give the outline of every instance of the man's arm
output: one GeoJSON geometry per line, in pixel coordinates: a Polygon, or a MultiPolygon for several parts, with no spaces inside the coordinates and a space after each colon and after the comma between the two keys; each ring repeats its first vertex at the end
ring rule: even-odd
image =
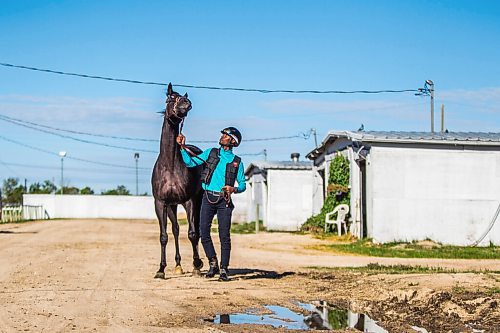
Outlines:
{"type": "Polygon", "coordinates": [[[245,191],[246,189],[246,182],[244,174],[244,167],[242,162],[241,162],[238,169],[237,178],[238,186],[236,192],[237,193],[241,193],[245,191]]]}
{"type": "Polygon", "coordinates": [[[185,139],[184,135],[180,134],[176,139],[177,143],[181,146],[181,149],[180,149],[183,160],[187,167],[195,167],[204,163],[208,158],[209,152],[210,154],[210,149],[206,150],[199,155],[195,158],[188,153],[185,148],[185,139]]]}

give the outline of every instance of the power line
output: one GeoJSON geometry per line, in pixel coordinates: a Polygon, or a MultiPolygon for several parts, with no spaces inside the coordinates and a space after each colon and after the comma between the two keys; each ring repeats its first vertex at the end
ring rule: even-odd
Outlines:
{"type": "MultiPolygon", "coordinates": [[[[82,135],[115,139],[132,141],[136,141],[159,142],[159,140],[155,139],[140,138],[128,137],[116,136],[94,133],[78,131],[66,129],[45,125],[40,124],[17,118],[10,117],[2,114],[0,114],[0,120],[8,121],[17,125],[27,127],[33,129],[40,130],[26,125],[26,126],[21,124],[27,124],[35,126],[54,130],[64,132],[82,135]]],[[[260,138],[255,138],[245,139],[246,142],[265,141],[269,141],[289,139],[296,138],[309,139],[309,137],[302,132],[295,135],[278,137],[260,138]]],[[[217,143],[217,140],[190,140],[191,143],[217,143]]],[[[139,149],[124,147],[120,147],[120,149],[124,149],[137,151],[139,149]]],[[[156,151],[145,151],[148,152],[152,152],[157,153],[156,151]]],[[[50,132],[45,133],[55,134],[56,133],[50,132]]],[[[79,141],[79,139],[71,138],[79,141]]]]}
{"type": "MultiPolygon", "coordinates": [[[[0,135],[0,139],[34,150],[48,154],[52,155],[59,156],[59,154],[45,149],[33,146],[8,138],[4,136],[0,135]]],[[[66,156],[65,158],[83,162],[106,166],[123,168],[130,169],[135,169],[135,167],[114,164],[89,160],[70,156],[66,156]]],[[[260,152],[258,153],[243,153],[237,155],[244,156],[248,156],[261,155],[264,153],[260,152]]],[[[152,171],[148,168],[139,167],[138,169],[143,170],[147,170],[152,171]]]]}
{"type": "Polygon", "coordinates": [[[9,165],[9,163],[7,163],[3,162],[0,158],[0,164],[2,164],[5,168],[11,172],[18,178],[20,178],[16,171],[12,169],[9,165]]]}
{"type": "MultiPolygon", "coordinates": [[[[418,92],[418,89],[385,90],[354,90],[350,91],[336,90],[280,90],[282,89],[275,90],[251,88],[220,87],[183,84],[173,84],[174,86],[179,87],[196,89],[217,90],[231,91],[248,92],[271,93],[279,93],[302,94],[310,93],[311,94],[370,94],[393,93],[418,92]]],[[[103,80],[149,85],[166,86],[167,83],[126,79],[108,77],[60,71],[49,69],[45,69],[29,66],[17,65],[6,63],[0,63],[1,66],[15,68],[61,75],[103,80]]]]}
{"type": "Polygon", "coordinates": [[[67,135],[65,135],[46,130],[32,126],[24,124],[21,122],[9,119],[7,117],[0,115],[0,120],[1,120],[20,126],[28,128],[45,133],[72,140],[84,143],[114,148],[138,152],[156,153],[157,155],[158,151],[143,149],[137,148],[133,148],[102,143],[88,140],[77,138],[67,135]]]}
{"type": "MultiPolygon", "coordinates": [[[[0,164],[2,164],[7,167],[8,166],[14,166],[22,168],[35,169],[58,170],[60,170],[60,166],[37,165],[32,164],[14,163],[7,163],[0,160],[0,164]]],[[[85,172],[106,173],[115,173],[116,171],[105,169],[80,168],[64,167],[64,171],[76,171],[85,172]]],[[[124,170],[124,172],[131,175],[135,174],[135,170],[124,170]]],[[[16,172],[14,170],[9,168],[12,172],[16,172]]],[[[151,171],[149,170],[142,170],[144,171],[151,171]]]]}
{"type": "Polygon", "coordinates": [[[76,134],[107,138],[118,139],[122,140],[137,141],[157,142],[160,140],[154,139],[137,138],[131,137],[115,136],[109,135],[92,133],[73,130],[60,128],[36,123],[21,119],[15,118],[0,114],[0,118],[4,118],[21,123],[33,125],[39,127],[46,128],[58,131],[76,134]]]}
{"type": "MultiPolygon", "coordinates": [[[[111,167],[123,168],[128,169],[135,169],[135,167],[115,164],[95,161],[79,158],[71,156],[67,156],[64,158],[83,162],[99,165],[111,167]]],[[[0,139],[31,149],[37,151],[45,153],[51,155],[60,157],[59,156],[59,154],[45,149],[29,145],[12,139],[10,139],[4,136],[0,135],[0,139]]],[[[149,168],[145,168],[139,167],[139,169],[144,170],[150,170],[149,168]]]]}
{"type": "Polygon", "coordinates": [[[266,155],[266,151],[264,150],[261,151],[257,153],[252,153],[236,154],[239,156],[253,156],[266,155]]]}

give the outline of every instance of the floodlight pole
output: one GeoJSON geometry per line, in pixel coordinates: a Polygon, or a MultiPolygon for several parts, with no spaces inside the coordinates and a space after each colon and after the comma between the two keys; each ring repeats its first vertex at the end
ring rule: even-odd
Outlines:
{"type": "Polygon", "coordinates": [[[66,156],[66,152],[65,151],[61,151],[60,150],[59,155],[61,158],[61,193],[59,194],[63,195],[63,165],[64,157],[66,156]]]}
{"type": "Polygon", "coordinates": [[[61,195],[63,195],[63,163],[64,157],[61,157],[61,195]]]}
{"type": "Polygon", "coordinates": [[[137,193],[139,193],[138,188],[138,167],[139,153],[134,153],[134,156],[136,168],[136,196],[140,195],[137,193]]]}

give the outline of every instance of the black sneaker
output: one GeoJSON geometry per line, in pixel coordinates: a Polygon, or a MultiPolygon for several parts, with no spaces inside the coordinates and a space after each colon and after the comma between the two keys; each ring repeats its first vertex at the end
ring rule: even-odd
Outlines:
{"type": "Polygon", "coordinates": [[[213,278],[217,273],[218,275],[220,271],[219,268],[217,258],[211,258],[209,262],[209,269],[205,276],[207,278],[213,278]]]}
{"type": "Polygon", "coordinates": [[[226,268],[221,268],[220,271],[219,281],[223,281],[226,282],[230,280],[230,279],[228,275],[228,269],[226,268]]]}

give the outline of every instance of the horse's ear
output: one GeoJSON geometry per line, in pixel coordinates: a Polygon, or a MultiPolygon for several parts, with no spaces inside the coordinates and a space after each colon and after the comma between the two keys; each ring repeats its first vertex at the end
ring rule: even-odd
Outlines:
{"type": "Polygon", "coordinates": [[[186,98],[188,98],[188,94],[186,92],[184,96],[186,98]]]}
{"type": "Polygon", "coordinates": [[[168,85],[167,91],[167,95],[170,96],[173,92],[172,85],[170,82],[168,85]]]}

